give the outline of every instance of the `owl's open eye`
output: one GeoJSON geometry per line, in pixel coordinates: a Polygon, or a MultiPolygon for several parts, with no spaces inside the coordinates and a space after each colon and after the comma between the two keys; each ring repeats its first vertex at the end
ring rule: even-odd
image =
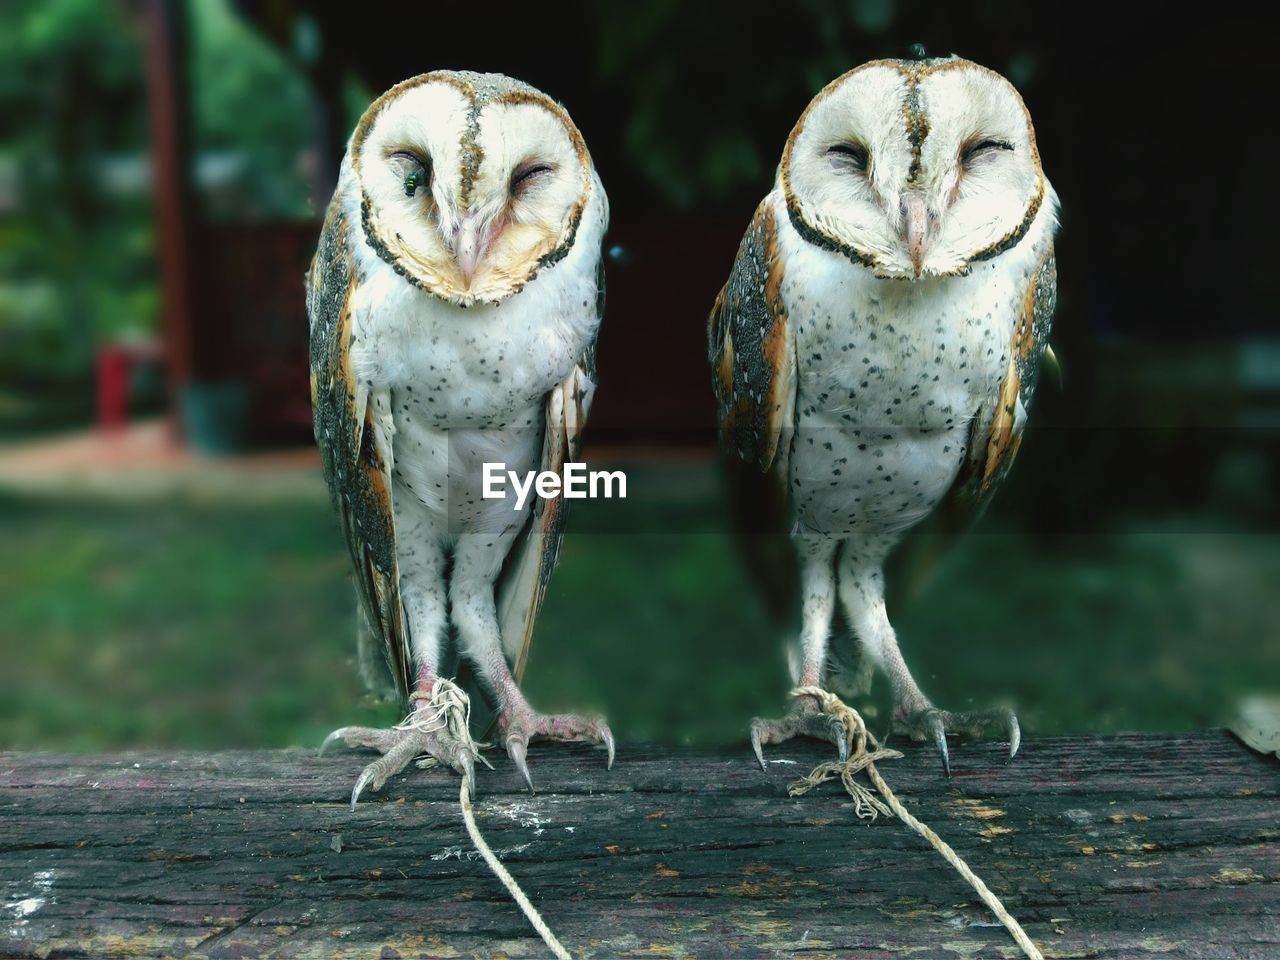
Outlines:
{"type": "Polygon", "coordinates": [[[414,197],[419,187],[429,187],[431,170],[429,159],[425,159],[410,151],[397,151],[389,156],[388,161],[398,179],[402,180],[405,197],[414,197]]]}
{"type": "Polygon", "coordinates": [[[994,139],[984,139],[962,148],[961,157],[962,166],[968,167],[983,159],[992,157],[1001,152],[1014,150],[1013,145],[1006,141],[994,139]]]}
{"type": "Polygon", "coordinates": [[[540,161],[529,161],[516,168],[512,175],[510,183],[510,192],[514,194],[523,192],[531,187],[538,181],[553,172],[553,165],[540,161]]]}
{"type": "Polygon", "coordinates": [[[827,153],[838,166],[845,167],[860,172],[866,172],[869,157],[867,149],[859,144],[846,142],[833,145],[828,149],[827,153]]]}

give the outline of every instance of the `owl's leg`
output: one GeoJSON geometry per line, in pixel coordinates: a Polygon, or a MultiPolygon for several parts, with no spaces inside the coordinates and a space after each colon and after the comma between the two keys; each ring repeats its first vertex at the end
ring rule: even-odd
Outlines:
{"type": "Polygon", "coordinates": [[[532,793],[534,788],[527,762],[527,750],[531,739],[588,742],[606,747],[608,768],[612,767],[615,754],[615,741],[607,724],[602,718],[563,714],[545,715],[534,711],[525,698],[512,673],[503,649],[494,596],[494,586],[506,549],[498,550],[493,536],[468,534],[459,538],[451,587],[451,613],[463,650],[475,664],[479,674],[497,696],[499,707],[498,732],[509,755],[532,793]]]}
{"type": "Polygon", "coordinates": [[[931,739],[939,751],[945,774],[950,775],[949,755],[946,740],[947,732],[977,736],[994,727],[1008,732],[1011,758],[1016,754],[1020,743],[1020,729],[1014,712],[1006,707],[983,711],[954,712],[937,709],[919,688],[903,658],[885,608],[883,563],[892,545],[891,539],[862,538],[846,542],[840,561],[839,590],[849,624],[867,653],[887,675],[892,685],[895,703],[893,722],[895,732],[907,732],[915,739],[931,739]]]}
{"type": "MultiPolygon", "coordinates": [[[[798,686],[819,686],[822,679],[836,596],[835,555],[837,542],[826,537],[803,535],[794,538],[801,564],[802,622],[799,643],[799,663],[793,678],[798,686]]],[[[762,745],[780,743],[800,735],[831,741],[837,745],[841,762],[848,757],[848,745],[843,722],[822,713],[813,697],[796,697],[787,715],[777,719],[754,718],[751,723],[750,734],[753,751],[762,770],[766,768],[762,745]]]]}
{"type": "Polygon", "coordinates": [[[336,729],[326,739],[320,750],[339,739],[349,746],[378,750],[383,756],[365,766],[352,791],[351,802],[353,808],[366,785],[375,792],[416,758],[427,756],[465,776],[474,796],[476,749],[468,734],[456,724],[447,723],[444,715],[450,694],[447,683],[437,676],[441,645],[446,627],[446,601],[444,583],[444,554],[414,518],[401,518],[401,599],[412,642],[416,686],[411,697],[413,710],[403,723],[388,729],[352,726],[336,729]]]}

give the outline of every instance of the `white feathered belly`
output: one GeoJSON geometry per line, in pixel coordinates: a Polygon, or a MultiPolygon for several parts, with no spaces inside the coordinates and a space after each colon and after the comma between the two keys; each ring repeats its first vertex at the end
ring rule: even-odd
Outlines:
{"type": "Polygon", "coordinates": [[[523,524],[531,504],[517,513],[511,484],[503,485],[503,498],[484,498],[484,463],[497,463],[522,475],[539,467],[547,394],[570,374],[595,332],[594,282],[582,287],[562,275],[560,284],[531,288],[497,306],[456,307],[421,294],[388,270],[363,284],[360,292],[370,306],[357,330],[351,353],[356,374],[389,410],[397,516],[412,517],[416,534],[451,542],[461,533],[514,534],[523,524]]]}
{"type": "MultiPolygon", "coordinates": [[[[500,463],[502,471],[516,471],[521,477],[538,467],[542,450],[541,420],[537,428],[517,427],[480,430],[441,430],[403,415],[396,420],[396,460],[393,474],[398,510],[406,496],[416,502],[415,514],[431,518],[430,526],[448,542],[462,533],[516,534],[522,526],[531,508],[531,496],[517,512],[515,495],[509,482],[501,486],[501,498],[486,498],[483,479],[485,463],[500,463]]],[[[542,407],[530,409],[541,417],[542,407]]]]}
{"type": "Polygon", "coordinates": [[[811,282],[801,299],[790,293],[791,321],[795,325],[798,376],[797,421],[789,468],[797,519],[802,527],[832,536],[899,533],[922,521],[948,492],[967,453],[970,423],[981,406],[997,394],[1005,370],[1020,298],[995,270],[978,267],[970,277],[914,281],[877,280],[853,265],[824,274],[817,292],[811,282]]]}

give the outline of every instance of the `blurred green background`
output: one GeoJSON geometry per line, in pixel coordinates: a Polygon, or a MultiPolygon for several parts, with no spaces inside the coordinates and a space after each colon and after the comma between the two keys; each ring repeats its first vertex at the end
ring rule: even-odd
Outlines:
{"type": "MultiPolygon", "coordinates": [[[[103,509],[99,503],[0,499],[0,522],[14,545],[0,560],[1,633],[7,638],[0,739],[6,746],[88,749],[128,745],[215,746],[316,744],[337,723],[397,721],[399,709],[364,695],[354,660],[354,611],[344,552],[327,502],[240,506],[193,501],[103,509]]],[[[984,533],[966,538],[895,624],[913,671],[936,701],[956,707],[1007,699],[1019,704],[1024,728],[1034,733],[1188,729],[1220,723],[1239,695],[1267,688],[1280,673],[1280,649],[1270,638],[1280,615],[1280,553],[1274,536],[1189,529],[1171,523],[1107,537],[1068,538],[1046,551],[1021,534],[984,533]]],[[[621,738],[729,742],[742,739],[746,719],[780,705],[786,692],[782,640],[747,585],[731,539],[726,535],[592,532],[602,501],[576,512],[537,636],[525,687],[538,706],[605,709],[621,738]]]]}
{"type": "MultiPolygon", "coordinates": [[[[605,710],[622,740],[739,741],[752,714],[777,712],[786,692],[781,625],[769,617],[737,555],[711,454],[712,404],[701,345],[703,319],[755,204],[768,188],[783,138],[811,95],[841,70],[923,39],[935,51],[955,50],[1008,73],[1029,100],[1047,169],[1064,201],[1056,346],[1067,373],[1061,390],[1044,384],[1014,478],[989,515],[893,613],[905,653],[927,693],[951,708],[1011,699],[1030,733],[1192,728],[1222,722],[1242,695],[1280,690],[1280,541],[1276,493],[1280,455],[1280,349],[1267,274],[1266,198],[1185,146],[1173,121],[1188,101],[1152,102],[1145,126],[1126,123],[1128,85],[1179,44],[1209,50],[1238,24],[1199,25],[1209,35],[1133,40],[1125,23],[1073,50],[1065,11],[1026,13],[1017,4],[799,3],[777,24],[768,4],[566,4],[563,22],[497,21],[494,38],[469,50],[387,33],[402,7],[370,3],[359,16],[305,3],[10,1],[0,17],[0,747],[91,749],[137,745],[213,747],[312,744],[339,723],[395,721],[399,708],[365,695],[354,662],[355,613],[342,540],[286,397],[306,406],[301,273],[347,132],[374,94],[402,77],[438,66],[507,70],[563,99],[584,132],[612,198],[610,307],[601,344],[601,392],[590,432],[592,457],[627,468],[632,499],[578,506],[538,632],[526,684],[535,706],[605,710]],[[182,419],[184,390],[243,376],[257,430],[231,431],[231,454],[213,457],[182,419]],[[164,418],[186,442],[137,443],[133,426],[102,430],[101,354],[157,341],[163,360],[136,362],[124,382],[132,423],[164,418]],[[173,235],[193,251],[188,357],[177,363],[162,274],[173,235]],[[183,191],[166,196],[155,142],[157,90],[174,95],[183,191]],[[1183,234],[1220,230],[1253,254],[1221,283],[1183,234]],[[227,231],[283,252],[259,273],[224,259],[227,231]],[[235,345],[269,332],[269,368],[237,372],[235,345]],[[158,213],[172,207],[188,218],[182,232],[166,234],[158,213]],[[169,67],[156,64],[156,30],[169,42],[169,67]],[[213,310],[200,292],[233,287],[213,310]],[[660,287],[667,309],[656,319],[649,304],[660,287]],[[1097,144],[1115,148],[1101,174],[1097,144]]],[[[1232,96],[1216,109],[1219,125],[1244,127],[1269,87],[1241,82],[1233,63],[1232,96]]],[[[1217,102],[1213,85],[1190,102],[1217,102]]]]}

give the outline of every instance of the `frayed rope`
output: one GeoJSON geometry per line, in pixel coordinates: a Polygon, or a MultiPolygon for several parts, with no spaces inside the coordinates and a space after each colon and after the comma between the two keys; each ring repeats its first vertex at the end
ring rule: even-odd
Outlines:
{"type": "MultiPolygon", "coordinates": [[[[414,708],[395,728],[399,730],[429,733],[445,730],[448,736],[460,744],[462,752],[468,753],[492,770],[493,766],[480,751],[491,744],[473,740],[470,731],[470,708],[469,695],[452,680],[441,678],[436,680],[429,693],[417,691],[410,695],[411,702],[427,700],[427,707],[423,709],[414,708]]],[[[418,769],[429,769],[439,765],[439,761],[428,755],[416,761],[418,769]]]]}
{"type": "Polygon", "coordinates": [[[932,830],[908,812],[886,783],[875,766],[876,760],[901,758],[900,752],[883,747],[870,732],[858,712],[844,704],[838,696],[815,686],[803,686],[791,691],[792,697],[811,696],[817,701],[822,712],[843,722],[850,749],[848,761],[830,761],[819,764],[811,773],[791,784],[788,790],[790,797],[802,795],[821,784],[838,777],[853,800],[857,817],[873,819],[880,814],[893,815],[925,839],[969,884],[1008,931],[1027,957],[1033,960],[1044,960],[1041,952],[998,898],[955,851],[932,830]],[[880,796],[856,780],[855,775],[864,769],[880,796]]]}

